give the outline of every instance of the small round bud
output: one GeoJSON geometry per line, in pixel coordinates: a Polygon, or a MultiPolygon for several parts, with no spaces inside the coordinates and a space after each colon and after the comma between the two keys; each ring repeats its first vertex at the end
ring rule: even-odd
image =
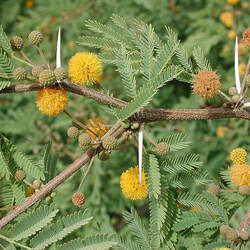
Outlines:
{"type": "Polygon", "coordinates": [[[207,192],[213,193],[216,197],[217,196],[219,192],[219,187],[213,184],[209,185],[207,188],[207,192]]]}
{"type": "Polygon", "coordinates": [[[118,144],[118,142],[116,138],[112,136],[106,136],[102,141],[103,148],[107,150],[112,150],[116,148],[118,144]]]}
{"type": "Polygon", "coordinates": [[[15,173],[15,180],[18,181],[23,181],[26,177],[26,173],[22,170],[17,170],[15,173]]]}
{"type": "Polygon", "coordinates": [[[22,38],[18,36],[14,36],[10,41],[11,47],[13,51],[20,51],[22,49],[23,45],[23,40],[22,38]]]}
{"type": "Polygon", "coordinates": [[[239,187],[239,193],[243,195],[249,195],[250,193],[250,187],[246,185],[243,185],[239,187]]]}
{"type": "Polygon", "coordinates": [[[157,144],[155,149],[157,154],[162,155],[160,156],[166,155],[169,151],[169,146],[166,142],[162,142],[157,144]]]}
{"type": "Polygon", "coordinates": [[[92,140],[91,136],[87,133],[82,133],[84,134],[81,134],[78,138],[79,145],[85,146],[89,146],[91,144],[92,140]]]}
{"type": "Polygon", "coordinates": [[[240,100],[240,96],[239,95],[235,95],[232,97],[232,101],[235,103],[236,103],[240,100]]]}
{"type": "Polygon", "coordinates": [[[52,199],[53,198],[56,196],[56,192],[52,192],[50,195],[52,199]]]}
{"type": "Polygon", "coordinates": [[[28,38],[29,42],[34,45],[38,45],[37,46],[42,42],[43,38],[43,36],[41,32],[37,31],[33,31],[29,34],[28,38]]]}
{"type": "Polygon", "coordinates": [[[98,158],[102,161],[105,161],[109,158],[110,154],[108,151],[102,151],[98,154],[98,158]]]}
{"type": "Polygon", "coordinates": [[[233,241],[237,239],[238,238],[238,234],[236,230],[230,228],[230,229],[227,230],[226,234],[226,238],[231,241],[233,241]]]}
{"type": "Polygon", "coordinates": [[[80,149],[84,151],[88,150],[90,147],[90,145],[83,145],[79,144],[80,149]]]}
{"type": "Polygon", "coordinates": [[[61,67],[60,68],[56,68],[54,71],[55,76],[57,81],[61,81],[65,79],[66,78],[66,74],[64,69],[61,67]]]}
{"type": "Polygon", "coordinates": [[[130,124],[126,122],[122,122],[121,125],[122,127],[126,129],[130,127],[130,124]]]}
{"type": "Polygon", "coordinates": [[[140,126],[141,125],[137,122],[136,122],[132,124],[131,128],[134,129],[138,129],[140,126]]]}
{"type": "Polygon", "coordinates": [[[72,195],[72,201],[75,206],[81,207],[85,202],[85,198],[83,194],[81,193],[76,193],[72,195]]]}
{"type": "Polygon", "coordinates": [[[48,202],[52,201],[51,200],[51,197],[49,196],[48,196],[44,199],[48,202]]]}
{"type": "Polygon", "coordinates": [[[228,91],[229,95],[233,96],[237,94],[237,91],[235,87],[230,87],[228,91]]]}
{"type": "Polygon", "coordinates": [[[244,231],[240,231],[242,232],[239,232],[239,238],[240,238],[245,241],[249,239],[249,233],[244,231]]]}
{"type": "Polygon", "coordinates": [[[56,82],[56,79],[53,71],[49,70],[43,70],[39,75],[39,81],[43,86],[48,87],[52,85],[56,82]]]}
{"type": "Polygon", "coordinates": [[[25,69],[21,67],[17,68],[13,71],[13,78],[16,80],[22,80],[26,79],[27,75],[27,73],[25,69]]]}
{"type": "Polygon", "coordinates": [[[77,138],[79,135],[79,129],[78,128],[73,126],[74,127],[70,127],[67,131],[67,133],[68,137],[73,138],[77,138]]]}
{"type": "Polygon", "coordinates": [[[230,228],[228,225],[222,225],[220,228],[220,232],[222,235],[226,235],[227,231],[231,229],[230,228]]]}
{"type": "Polygon", "coordinates": [[[35,189],[39,189],[41,186],[42,183],[39,179],[35,179],[37,180],[34,180],[32,184],[35,189]]]}
{"type": "Polygon", "coordinates": [[[32,70],[32,75],[37,78],[39,78],[40,73],[43,71],[43,68],[40,66],[37,65],[33,67],[32,70]]]}

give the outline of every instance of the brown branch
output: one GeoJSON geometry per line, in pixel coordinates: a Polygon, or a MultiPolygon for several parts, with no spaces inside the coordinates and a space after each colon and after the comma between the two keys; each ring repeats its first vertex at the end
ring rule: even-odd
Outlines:
{"type": "MultiPolygon", "coordinates": [[[[202,109],[182,109],[178,110],[172,109],[157,109],[143,108],[141,111],[131,117],[131,121],[145,122],[150,122],[166,120],[206,120],[211,119],[234,118],[240,118],[250,120],[250,113],[243,110],[238,110],[234,111],[231,109],[218,108],[202,109]]],[[[73,84],[64,82],[60,84],[62,88],[69,92],[84,96],[94,100],[100,103],[108,105],[117,108],[122,108],[128,103],[121,100],[107,95],[91,89],[83,87],[73,84]]],[[[43,86],[36,83],[34,84],[14,85],[6,88],[2,90],[0,90],[0,94],[9,93],[16,93],[33,91],[37,91],[43,88],[43,86]]]]}
{"type": "MultiPolygon", "coordinates": [[[[71,176],[85,164],[93,157],[99,152],[102,150],[100,146],[98,149],[90,149],[79,158],[76,160],[63,171],[58,175],[51,180],[46,184],[37,192],[33,195],[25,200],[25,202],[19,205],[13,210],[0,220],[0,229],[13,220],[18,216],[25,211],[35,203],[39,200],[51,193],[54,189],[71,176]]],[[[117,128],[112,131],[111,131],[110,135],[116,137],[120,135],[124,132],[124,129],[120,126],[117,127],[117,128]]]]}
{"type": "Polygon", "coordinates": [[[241,231],[245,231],[245,232],[247,231],[249,226],[250,226],[250,208],[244,217],[241,223],[240,224],[239,228],[238,229],[239,233],[241,231]]]}

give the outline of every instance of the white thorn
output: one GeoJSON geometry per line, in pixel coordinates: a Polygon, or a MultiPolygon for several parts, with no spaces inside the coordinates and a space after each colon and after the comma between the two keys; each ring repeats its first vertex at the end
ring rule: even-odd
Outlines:
{"type": "Polygon", "coordinates": [[[235,48],[235,81],[237,93],[240,94],[241,88],[240,78],[239,71],[239,65],[238,50],[238,38],[236,35],[235,48]]]}
{"type": "MultiPolygon", "coordinates": [[[[139,180],[141,184],[142,172],[142,163],[143,147],[143,131],[141,128],[139,131],[138,140],[138,144],[139,148],[138,151],[139,167],[139,180]]],[[[143,128],[143,125],[142,126],[143,128]]]]}
{"type": "Polygon", "coordinates": [[[56,56],[56,68],[62,67],[61,66],[61,26],[59,26],[58,33],[57,45],[56,56]]]}

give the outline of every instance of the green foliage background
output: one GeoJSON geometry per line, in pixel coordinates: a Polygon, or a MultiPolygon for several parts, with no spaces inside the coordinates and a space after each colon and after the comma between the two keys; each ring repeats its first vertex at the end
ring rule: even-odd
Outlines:
{"type": "MultiPolygon", "coordinates": [[[[165,25],[173,28],[190,53],[194,46],[198,45],[202,48],[211,64],[212,68],[221,76],[221,81],[225,90],[234,85],[234,40],[230,40],[227,36],[229,30],[219,21],[219,17],[222,12],[233,9],[225,0],[220,1],[214,0],[167,1],[163,0],[99,0],[93,1],[71,0],[62,0],[34,1],[33,8],[27,8],[24,0],[6,0],[0,2],[0,21],[9,38],[16,35],[26,38],[31,30],[39,30],[44,34],[45,40],[42,44],[42,48],[46,53],[47,58],[53,67],[55,63],[55,57],[56,39],[58,26],[62,24],[62,66],[66,69],[69,58],[75,53],[81,51],[94,51],[89,47],[80,46],[80,36],[91,34],[85,25],[86,20],[91,19],[104,23],[110,22],[110,18],[113,13],[123,16],[127,21],[135,17],[151,24],[161,39],[165,39],[165,25]]],[[[55,118],[48,117],[38,111],[35,103],[36,93],[29,92],[20,94],[0,95],[0,131],[21,150],[30,156],[35,161],[39,160],[47,143],[52,140],[52,158],[56,163],[55,175],[62,170],[73,161],[63,149],[64,147],[78,157],[81,153],[76,142],[67,138],[66,133],[67,128],[71,125],[71,121],[63,114],[55,118]]],[[[137,164],[137,149],[132,143],[118,151],[112,153],[110,160],[103,162],[96,159],[89,175],[81,189],[86,198],[86,205],[94,218],[94,222],[83,229],[85,235],[90,234],[102,225],[103,232],[113,228],[125,234],[127,230],[121,213],[133,205],[138,208],[140,215],[146,218],[148,214],[147,201],[133,202],[129,201],[122,195],[119,184],[119,177],[123,171],[137,164]]],[[[199,154],[204,167],[209,174],[210,178],[219,179],[219,172],[230,165],[229,156],[230,151],[238,146],[246,149],[250,156],[250,144],[249,140],[250,128],[249,121],[231,119],[229,120],[195,121],[168,121],[150,124],[146,126],[146,130],[154,137],[164,137],[175,131],[184,132],[192,143],[187,151],[199,154]],[[217,136],[216,131],[219,126],[226,127],[226,132],[223,138],[217,136]]],[[[206,103],[200,98],[192,94],[190,84],[175,80],[163,88],[150,104],[151,107],[164,108],[202,108],[213,104],[215,99],[206,103]]],[[[86,98],[69,94],[70,100],[67,110],[76,117],[80,117],[84,120],[94,117],[107,117],[112,124],[113,118],[106,111],[103,106],[86,98]]],[[[78,172],[57,188],[54,202],[63,214],[79,210],[71,205],[71,197],[76,191],[82,175],[78,172]]],[[[121,79],[113,66],[105,65],[103,87],[111,92],[115,97],[127,100],[121,83],[121,79]]],[[[250,3],[247,9],[243,5],[248,1],[241,1],[233,10],[236,20],[235,31],[241,36],[243,31],[249,26],[250,3]]],[[[39,60],[38,54],[32,47],[24,50],[32,59],[39,60]]],[[[240,63],[247,63],[247,54],[240,57],[240,63]]]]}

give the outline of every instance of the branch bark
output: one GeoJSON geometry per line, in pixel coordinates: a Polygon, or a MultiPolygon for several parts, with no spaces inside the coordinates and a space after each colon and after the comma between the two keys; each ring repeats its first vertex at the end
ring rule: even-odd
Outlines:
{"type": "MultiPolygon", "coordinates": [[[[217,108],[195,109],[181,109],[177,110],[173,109],[157,109],[143,108],[143,109],[131,117],[132,121],[144,122],[145,123],[158,121],[169,120],[206,120],[211,119],[234,118],[239,118],[243,119],[250,120],[250,113],[246,111],[242,110],[238,110],[234,111],[231,109],[217,108]]],[[[117,108],[122,108],[128,103],[121,100],[107,95],[94,90],[77,85],[65,82],[60,84],[62,88],[69,92],[89,98],[94,100],[100,103],[111,106],[117,108]]],[[[14,85],[0,91],[0,94],[9,93],[15,93],[35,91],[41,90],[43,87],[42,85],[36,83],[32,84],[14,85]]]]}
{"type": "MultiPolygon", "coordinates": [[[[25,200],[25,202],[19,205],[13,210],[0,220],[0,229],[13,220],[18,216],[25,211],[30,207],[36,202],[51,193],[54,189],[71,176],[84,165],[93,157],[99,152],[102,150],[101,147],[97,149],[95,149],[91,148],[79,158],[76,160],[63,171],[58,175],[51,180],[46,184],[37,192],[33,195],[25,200]]],[[[124,130],[120,125],[109,134],[115,137],[116,137],[123,133],[125,131],[124,130]]]]}

